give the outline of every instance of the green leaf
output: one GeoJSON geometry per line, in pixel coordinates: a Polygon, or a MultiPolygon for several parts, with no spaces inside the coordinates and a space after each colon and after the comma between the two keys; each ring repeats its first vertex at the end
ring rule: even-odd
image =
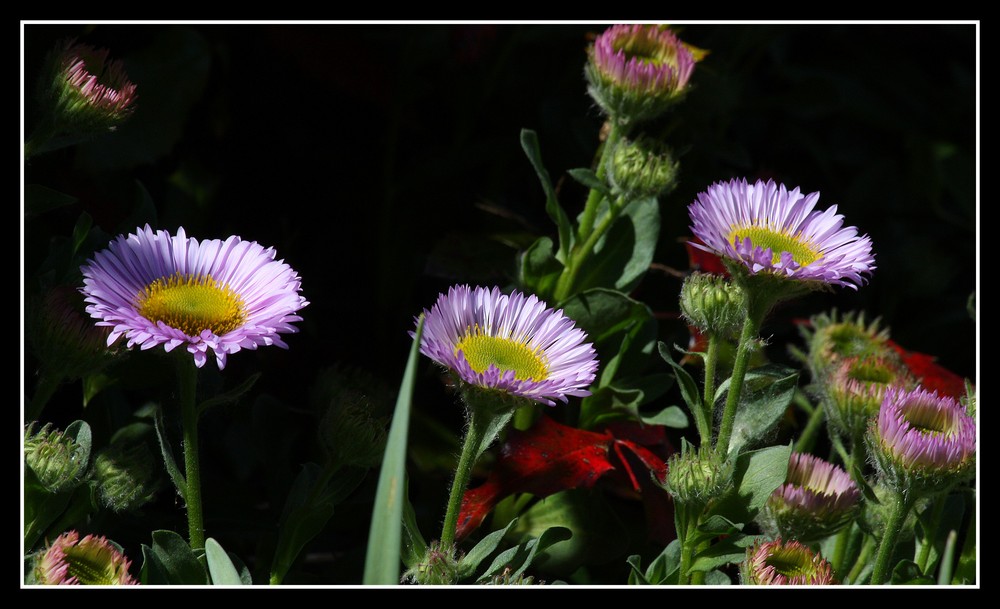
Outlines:
{"type": "Polygon", "coordinates": [[[721,571],[717,570],[706,572],[705,580],[705,584],[717,586],[722,585],[732,585],[732,581],[728,575],[721,571]]]}
{"type": "Polygon", "coordinates": [[[937,585],[947,585],[951,583],[953,578],[957,540],[957,531],[951,530],[948,534],[942,559],[937,581],[937,585]]]}
{"type": "Polygon", "coordinates": [[[202,402],[198,407],[199,414],[204,412],[213,407],[226,404],[235,403],[245,394],[249,391],[261,376],[263,373],[257,372],[249,377],[236,387],[230,390],[202,402]]]}
{"type": "Polygon", "coordinates": [[[650,425],[660,425],[678,429],[685,429],[688,425],[688,419],[684,411],[677,406],[670,406],[660,411],[654,415],[648,416],[640,416],[640,420],[645,424],[650,425]]]}
{"type": "Polygon", "coordinates": [[[580,267],[574,287],[578,292],[593,288],[611,288],[627,293],[635,288],[652,263],[658,241],[660,223],[659,204],[655,196],[629,202],[618,218],[614,220],[610,228],[596,243],[592,254],[580,267]]]}
{"type": "Polygon", "coordinates": [[[73,204],[77,201],[77,198],[38,184],[29,184],[24,186],[25,211],[26,215],[36,215],[61,207],[73,204]]]}
{"type": "Polygon", "coordinates": [[[73,455],[73,460],[78,463],[86,464],[89,460],[92,447],[92,432],[88,422],[81,420],[76,420],[66,427],[65,431],[65,435],[73,440],[76,446],[73,455]]]}
{"type": "Polygon", "coordinates": [[[554,292],[558,279],[564,268],[563,264],[557,260],[553,252],[553,241],[548,237],[542,237],[537,240],[521,255],[520,262],[519,284],[525,289],[534,293],[544,300],[550,300],[554,292]]]}
{"type": "Polygon", "coordinates": [[[955,571],[952,580],[952,584],[972,584],[976,583],[977,565],[977,520],[975,512],[976,508],[976,502],[971,502],[969,509],[969,524],[955,571]]]}
{"type": "Polygon", "coordinates": [[[728,564],[741,563],[746,557],[746,550],[763,536],[749,536],[736,534],[725,538],[712,545],[704,551],[696,555],[691,567],[691,571],[710,571],[728,564]]]}
{"type": "Polygon", "coordinates": [[[595,288],[576,294],[561,305],[566,315],[576,321],[594,343],[602,364],[602,373],[598,386],[608,386],[615,377],[638,377],[649,365],[649,355],[652,351],[656,336],[657,324],[648,306],[617,291],[601,288],[595,288]]]}
{"type": "Polygon", "coordinates": [[[80,247],[86,239],[93,224],[93,218],[86,212],[82,212],[78,218],[73,230],[72,239],[72,252],[74,255],[79,251],[80,247]]]}
{"type": "Polygon", "coordinates": [[[352,467],[341,469],[332,474],[314,463],[305,463],[290,490],[279,523],[279,533],[271,570],[271,581],[281,581],[305,545],[323,530],[334,513],[336,506],[360,485],[366,475],[366,470],[352,467]]]}
{"type": "Polygon", "coordinates": [[[627,557],[626,562],[631,569],[628,579],[628,585],[649,585],[650,583],[646,578],[641,566],[641,555],[631,555],[627,557]]]}
{"type": "Polygon", "coordinates": [[[498,555],[484,574],[479,578],[479,582],[487,581],[495,575],[501,574],[505,568],[511,568],[510,579],[517,579],[531,564],[537,552],[544,550],[557,542],[567,540],[572,537],[572,532],[564,527],[552,527],[543,532],[538,538],[534,538],[507,550],[498,555]]]}
{"type": "Polygon", "coordinates": [[[679,541],[675,539],[668,544],[657,558],[652,561],[645,574],[646,579],[653,585],[659,585],[672,583],[676,583],[680,565],[681,551],[681,545],[679,541]]]}
{"type": "Polygon", "coordinates": [[[212,538],[208,538],[205,543],[206,560],[213,585],[243,585],[243,581],[238,571],[230,559],[226,552],[218,542],[212,538]]]}
{"type": "Polygon", "coordinates": [[[407,440],[415,376],[424,321],[421,316],[414,338],[401,384],[382,462],[369,534],[363,582],[367,584],[396,585],[400,580],[400,565],[403,510],[405,487],[405,473],[407,440]]]}
{"type": "Polygon", "coordinates": [[[769,434],[781,419],[794,397],[798,384],[798,371],[783,366],[769,365],[748,373],[744,383],[741,402],[735,418],[730,445],[730,453],[738,452],[742,448],[751,445],[769,434]]]}
{"type": "Polygon", "coordinates": [[[473,575],[481,562],[496,550],[503,538],[517,522],[518,518],[513,518],[503,529],[499,529],[488,534],[461,559],[458,566],[459,580],[467,579],[473,575]]]}
{"type": "Polygon", "coordinates": [[[94,397],[106,388],[116,383],[118,379],[105,373],[98,373],[85,376],[82,380],[83,396],[83,406],[86,408],[94,397]]]}
{"type": "Polygon", "coordinates": [[[546,198],[546,211],[549,216],[557,225],[559,240],[559,246],[556,258],[561,262],[566,262],[570,250],[573,246],[573,230],[569,218],[559,203],[548,172],[542,162],[537,133],[528,129],[522,129],[520,137],[522,148],[536,172],[543,188],[546,198]]]}
{"type": "Polygon", "coordinates": [[[915,542],[915,554],[920,555],[927,543],[928,559],[923,564],[925,573],[930,574],[936,570],[938,560],[942,555],[949,531],[960,529],[965,513],[965,497],[960,493],[953,493],[946,496],[940,496],[916,513],[920,526],[916,529],[915,542]],[[944,503],[940,507],[940,514],[938,522],[934,522],[935,518],[934,513],[939,501],[944,503]]]}
{"type": "Polygon", "coordinates": [[[141,571],[143,584],[192,585],[204,585],[209,583],[208,574],[195,553],[181,536],[170,530],[157,530],[152,533],[153,542],[151,547],[143,546],[144,563],[141,571]]]}
{"type": "Polygon", "coordinates": [[[179,468],[174,458],[167,434],[164,422],[162,409],[159,404],[155,404],[153,416],[154,420],[154,427],[157,437],[159,446],[164,460],[164,464],[169,476],[182,500],[186,500],[186,495],[187,489],[186,482],[186,478],[179,468]]]}
{"type": "Polygon", "coordinates": [[[785,481],[791,452],[791,445],[770,447],[741,454],[735,458],[733,477],[734,489],[711,510],[712,514],[719,515],[723,514],[734,522],[750,522],[772,493],[785,481]]]}
{"type": "Polygon", "coordinates": [[[30,467],[24,467],[24,543],[25,551],[29,552],[42,537],[45,531],[65,510],[72,496],[71,492],[52,493],[45,489],[30,467]]]}
{"type": "Polygon", "coordinates": [[[567,170],[567,173],[582,185],[590,189],[595,190],[606,196],[610,196],[610,190],[607,184],[602,180],[589,168],[575,168],[567,170]]]}

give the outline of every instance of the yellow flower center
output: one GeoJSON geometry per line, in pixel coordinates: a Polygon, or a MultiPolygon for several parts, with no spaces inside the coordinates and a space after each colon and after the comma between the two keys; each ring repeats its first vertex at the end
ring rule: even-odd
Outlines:
{"type": "Polygon", "coordinates": [[[523,342],[512,339],[488,335],[477,326],[468,329],[467,334],[456,344],[455,353],[463,352],[466,360],[475,372],[482,373],[493,365],[503,372],[514,370],[516,379],[521,380],[531,379],[537,381],[545,380],[549,373],[547,359],[541,349],[531,347],[523,342]]]}
{"type": "Polygon", "coordinates": [[[789,252],[796,263],[803,267],[807,266],[821,257],[820,253],[808,242],[801,240],[799,235],[793,235],[777,231],[761,226],[745,226],[741,227],[733,227],[728,236],[728,241],[731,245],[738,238],[741,242],[746,238],[750,238],[752,245],[765,250],[769,248],[773,251],[772,264],[779,262],[783,252],[789,252]]]}
{"type": "Polygon", "coordinates": [[[664,64],[676,65],[676,50],[673,46],[664,44],[651,33],[644,32],[633,36],[624,36],[613,41],[612,46],[614,50],[623,52],[627,59],[637,58],[642,62],[658,67],[664,64]]]}
{"type": "Polygon", "coordinates": [[[228,286],[205,275],[177,274],[173,276],[154,280],[138,295],[137,306],[140,315],[153,322],[160,321],[191,336],[196,336],[206,329],[218,336],[231,332],[245,323],[247,316],[242,298],[228,286]]]}
{"type": "Polygon", "coordinates": [[[926,436],[950,436],[954,434],[957,428],[956,421],[957,417],[951,416],[949,412],[929,407],[909,408],[903,412],[903,417],[910,426],[926,436]]]}

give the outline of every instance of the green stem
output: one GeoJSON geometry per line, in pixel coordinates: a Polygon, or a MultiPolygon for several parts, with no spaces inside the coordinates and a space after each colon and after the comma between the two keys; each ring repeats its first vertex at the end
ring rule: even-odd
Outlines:
{"type": "Polygon", "coordinates": [[[927,574],[928,562],[935,535],[942,519],[946,500],[946,495],[940,495],[933,503],[928,526],[923,528],[923,540],[919,551],[916,557],[915,562],[922,573],[927,574]]]}
{"type": "Polygon", "coordinates": [[[180,405],[182,419],[186,488],[185,496],[188,520],[189,540],[192,549],[204,549],[205,533],[203,520],[198,443],[198,414],[196,400],[197,369],[189,357],[179,357],[177,363],[180,405]]]}
{"type": "Polygon", "coordinates": [[[882,539],[879,545],[871,581],[876,586],[884,583],[889,572],[890,563],[897,540],[907,516],[913,504],[912,492],[907,494],[895,492],[890,507],[889,515],[886,521],[882,539]]]}
{"type": "MultiPolygon", "coordinates": [[[[705,585],[706,575],[706,571],[696,571],[690,574],[690,581],[691,585],[705,585]]],[[[698,545],[695,549],[695,555],[700,554],[709,548],[711,544],[711,540],[707,540],[698,545]]]]}
{"type": "MultiPolygon", "coordinates": [[[[597,209],[603,196],[602,192],[591,188],[580,220],[579,237],[585,239],[589,236],[593,228],[596,217],[597,209]]],[[[600,156],[595,170],[596,176],[601,180],[605,179],[608,157],[613,151],[621,134],[620,129],[613,119],[609,124],[609,131],[606,140],[602,146],[600,156]]]]}
{"type": "Polygon", "coordinates": [[[489,426],[489,421],[483,421],[483,413],[477,412],[477,408],[469,408],[469,424],[450,493],[448,504],[441,536],[441,548],[448,548],[454,545],[459,514],[463,495],[470,479],[473,468],[478,457],[477,452],[489,426]]]}
{"type": "MultiPolygon", "coordinates": [[[[753,348],[766,308],[762,311],[752,306],[748,306],[748,312],[744,322],[735,358],[726,402],[723,413],[716,449],[723,457],[728,454],[730,441],[733,429],[737,407],[741,396],[742,387],[753,348]]],[[[748,293],[748,300],[752,300],[752,294],[748,293]]]]}
{"type": "Polygon", "coordinates": [[[689,573],[695,550],[695,544],[690,543],[690,533],[696,529],[700,512],[690,513],[690,506],[675,503],[675,525],[681,546],[680,562],[678,573],[678,585],[685,585],[692,583],[689,573]]]}
{"type": "Polygon", "coordinates": [[[719,337],[714,333],[709,333],[708,338],[708,344],[704,361],[705,371],[704,393],[702,415],[696,418],[696,422],[702,445],[710,445],[712,440],[712,425],[714,414],[715,380],[719,346],[719,337]]]}
{"type": "Polygon", "coordinates": [[[582,265],[591,254],[593,249],[599,240],[618,217],[623,207],[620,200],[611,204],[608,213],[603,219],[590,233],[582,243],[573,249],[558,281],[555,291],[555,302],[564,302],[573,292],[573,287],[582,265]]]}
{"type": "Polygon", "coordinates": [[[692,583],[689,579],[689,572],[693,557],[694,549],[693,544],[686,542],[682,543],[681,551],[680,564],[678,576],[678,585],[686,585],[692,583]]]}
{"type": "Polygon", "coordinates": [[[849,472],[856,482],[863,485],[864,484],[863,473],[865,458],[865,446],[863,433],[853,435],[850,457],[851,461],[849,465],[849,472]]]}
{"type": "Polygon", "coordinates": [[[854,564],[847,576],[843,581],[846,583],[856,584],[858,579],[868,562],[875,548],[874,538],[866,535],[862,547],[854,564]]]}
{"type": "Polygon", "coordinates": [[[801,453],[810,453],[815,445],[817,434],[825,419],[825,412],[822,407],[816,406],[812,411],[806,424],[800,436],[795,445],[794,450],[801,453]]]}
{"type": "Polygon", "coordinates": [[[832,553],[829,561],[835,573],[839,573],[843,565],[845,553],[850,535],[853,528],[849,526],[841,530],[837,535],[832,553]]]}
{"type": "Polygon", "coordinates": [[[27,408],[25,414],[25,423],[29,423],[38,420],[43,410],[60,385],[64,378],[61,373],[48,371],[43,371],[39,376],[36,387],[36,391],[27,408]]]}

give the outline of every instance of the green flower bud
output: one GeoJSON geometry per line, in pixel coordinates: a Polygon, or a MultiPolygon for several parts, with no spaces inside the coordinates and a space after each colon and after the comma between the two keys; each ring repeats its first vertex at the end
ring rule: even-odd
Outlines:
{"type": "Polygon", "coordinates": [[[801,327],[801,332],[808,344],[808,363],[815,380],[824,376],[839,365],[843,359],[853,357],[876,356],[899,359],[887,344],[889,335],[887,330],[878,329],[881,320],[877,319],[866,325],[864,313],[849,312],[840,317],[835,309],[829,314],[820,314],[812,317],[809,324],[801,327]]]}
{"type": "Polygon", "coordinates": [[[711,447],[706,445],[696,449],[685,442],[681,451],[671,456],[667,464],[668,469],[666,487],[677,503],[696,506],[705,506],[728,492],[732,484],[732,462],[723,460],[711,447]]]}
{"type": "Polygon", "coordinates": [[[95,460],[94,466],[99,501],[106,507],[116,512],[125,512],[137,509],[151,500],[160,486],[159,459],[146,442],[118,442],[100,452],[95,460]]]}
{"type": "Polygon", "coordinates": [[[870,420],[877,416],[886,391],[891,387],[913,388],[916,382],[906,368],[894,357],[882,357],[869,355],[842,358],[829,376],[820,382],[822,394],[821,402],[832,428],[842,436],[851,439],[859,438],[866,432],[870,420]]]}
{"type": "Polygon", "coordinates": [[[386,441],[387,414],[391,406],[392,395],[376,378],[360,369],[331,368],[321,375],[313,394],[313,400],[322,413],[320,423],[320,443],[334,464],[358,467],[367,469],[378,465],[381,461],[386,441]]]}
{"type": "Polygon", "coordinates": [[[665,145],[658,141],[643,135],[634,140],[623,140],[618,143],[613,152],[607,166],[609,181],[616,191],[621,192],[628,200],[646,197],[656,197],[666,194],[675,187],[679,163],[675,161],[670,151],[665,145]]]}
{"type": "Polygon", "coordinates": [[[404,582],[411,582],[423,585],[449,585],[457,583],[459,576],[459,561],[456,557],[455,547],[441,548],[439,542],[435,541],[430,544],[422,560],[406,572],[402,578],[404,582]]]}
{"type": "Polygon", "coordinates": [[[90,429],[86,423],[77,421],[67,428],[67,432],[62,432],[47,424],[35,433],[35,423],[30,424],[25,430],[24,443],[25,462],[43,486],[50,492],[57,493],[71,490],[80,484],[85,477],[90,453],[90,429]]]}
{"type": "Polygon", "coordinates": [[[696,272],[687,277],[682,286],[680,301],[681,310],[686,320],[701,331],[725,338],[738,334],[746,316],[745,296],[742,288],[719,275],[696,272]]]}

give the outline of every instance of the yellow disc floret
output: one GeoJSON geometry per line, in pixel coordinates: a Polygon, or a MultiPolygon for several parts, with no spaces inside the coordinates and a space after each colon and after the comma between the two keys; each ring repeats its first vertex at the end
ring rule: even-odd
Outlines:
{"type": "Polygon", "coordinates": [[[137,308],[142,316],[153,322],[161,321],[171,327],[182,331],[189,336],[196,336],[206,329],[218,336],[231,332],[245,323],[247,317],[244,303],[241,297],[228,286],[213,279],[208,275],[177,274],[173,276],[154,280],[137,297],[137,308]]]}
{"type": "Polygon", "coordinates": [[[821,257],[820,252],[816,251],[811,243],[803,240],[798,236],[778,231],[762,226],[738,226],[732,228],[728,236],[728,241],[731,245],[737,239],[742,242],[745,238],[750,238],[752,245],[765,250],[769,248],[773,251],[772,264],[779,263],[782,252],[789,252],[796,263],[803,267],[807,266],[821,257]]]}
{"type": "Polygon", "coordinates": [[[455,353],[463,352],[466,360],[475,372],[482,373],[493,365],[503,372],[514,370],[517,381],[531,379],[537,381],[545,380],[548,376],[548,361],[541,349],[533,347],[515,339],[488,335],[477,326],[469,329],[466,334],[456,345],[455,353]]]}

